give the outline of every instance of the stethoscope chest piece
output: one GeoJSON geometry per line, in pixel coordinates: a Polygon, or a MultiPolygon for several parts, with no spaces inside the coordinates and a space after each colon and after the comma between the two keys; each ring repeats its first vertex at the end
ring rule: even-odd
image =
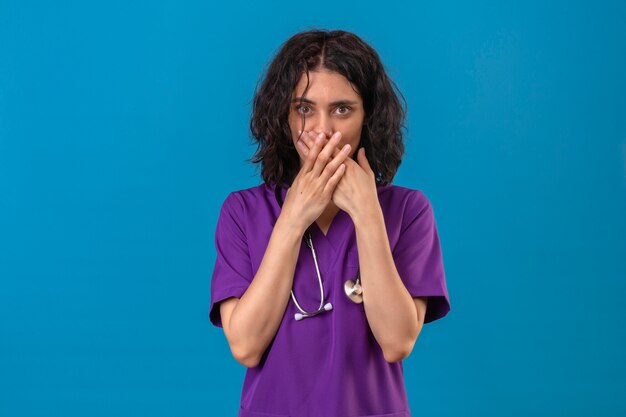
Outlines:
{"type": "Polygon", "coordinates": [[[346,294],[349,299],[356,303],[363,303],[363,291],[360,282],[360,278],[357,274],[356,281],[349,279],[344,283],[344,290],[346,294]]]}

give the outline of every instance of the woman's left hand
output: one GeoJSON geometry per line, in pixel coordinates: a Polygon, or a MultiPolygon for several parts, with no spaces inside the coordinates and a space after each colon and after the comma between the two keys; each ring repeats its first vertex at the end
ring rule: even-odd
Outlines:
{"type": "MultiPolygon", "coordinates": [[[[356,161],[351,157],[347,157],[344,161],[346,169],[335,189],[331,199],[335,205],[349,214],[352,218],[365,210],[371,209],[378,205],[378,196],[376,186],[375,175],[366,157],[364,148],[359,148],[356,154],[356,161]]],[[[305,155],[313,145],[316,136],[314,132],[305,131],[301,136],[301,140],[307,149],[302,148],[305,155]]],[[[333,157],[341,150],[337,147],[333,152],[333,157]]],[[[324,143],[328,142],[327,138],[324,143]]]]}

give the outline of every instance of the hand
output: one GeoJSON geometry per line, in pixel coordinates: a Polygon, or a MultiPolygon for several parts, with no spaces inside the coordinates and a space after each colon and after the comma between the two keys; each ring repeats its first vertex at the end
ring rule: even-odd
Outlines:
{"type": "Polygon", "coordinates": [[[300,154],[304,161],[300,169],[286,195],[281,214],[287,216],[296,224],[304,230],[319,217],[329,203],[336,186],[346,169],[344,163],[350,152],[350,146],[346,145],[341,151],[333,152],[341,138],[341,134],[338,132],[327,141],[323,134],[309,141],[310,147],[306,146],[300,139],[295,146],[299,153],[306,149],[306,155],[300,154]]]}
{"type": "MultiPolygon", "coordinates": [[[[363,211],[364,208],[371,208],[373,204],[378,204],[378,195],[376,187],[375,175],[366,157],[364,148],[359,148],[356,154],[356,161],[351,158],[346,158],[344,162],[346,169],[345,174],[342,175],[331,197],[333,203],[346,212],[352,217],[359,211],[363,211]]],[[[315,133],[308,131],[302,133],[300,142],[306,145],[306,149],[298,149],[299,154],[307,157],[309,152],[312,152],[316,141],[315,133]]],[[[340,154],[342,152],[335,146],[332,152],[333,156],[340,154]]],[[[323,139],[328,145],[332,142],[332,136],[331,140],[323,139]]],[[[325,137],[321,133],[320,136],[325,137]]]]}

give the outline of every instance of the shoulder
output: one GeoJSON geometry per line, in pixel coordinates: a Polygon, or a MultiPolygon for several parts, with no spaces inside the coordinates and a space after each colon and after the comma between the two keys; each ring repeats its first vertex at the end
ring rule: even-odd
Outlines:
{"type": "Polygon", "coordinates": [[[273,221],[278,217],[279,209],[274,192],[273,184],[266,185],[265,182],[251,187],[230,191],[222,201],[220,212],[225,217],[230,218],[238,223],[243,230],[255,228],[263,224],[273,224],[273,221]]]}
{"type": "Polygon", "coordinates": [[[431,206],[429,199],[421,189],[411,188],[404,186],[393,184],[388,184],[383,186],[377,186],[379,199],[380,203],[395,211],[407,212],[419,212],[431,206]]]}
{"type": "Polygon", "coordinates": [[[222,206],[231,209],[231,208],[238,209],[244,209],[258,203],[262,199],[266,199],[269,192],[273,193],[273,189],[269,186],[263,183],[258,185],[242,189],[234,190],[227,194],[223,201],[222,206]]]}

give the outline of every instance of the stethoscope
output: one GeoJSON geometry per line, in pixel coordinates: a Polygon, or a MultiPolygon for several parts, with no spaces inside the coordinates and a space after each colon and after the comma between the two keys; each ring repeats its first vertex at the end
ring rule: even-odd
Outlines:
{"type": "MultiPolygon", "coordinates": [[[[322,281],[310,231],[307,229],[305,232],[303,237],[307,245],[311,250],[315,264],[320,290],[320,306],[317,311],[312,312],[308,312],[301,308],[296,298],[292,287],[291,296],[296,306],[301,313],[295,313],[295,320],[298,321],[308,317],[312,317],[324,312],[332,310],[333,306],[330,302],[324,304],[324,290],[322,281]]],[[[344,290],[347,297],[356,304],[363,302],[363,291],[360,282],[360,272],[357,270],[356,280],[349,279],[344,282],[344,290]]],[[[277,201],[282,210],[283,202],[280,186],[276,185],[275,188],[275,195],[277,201]]]]}

